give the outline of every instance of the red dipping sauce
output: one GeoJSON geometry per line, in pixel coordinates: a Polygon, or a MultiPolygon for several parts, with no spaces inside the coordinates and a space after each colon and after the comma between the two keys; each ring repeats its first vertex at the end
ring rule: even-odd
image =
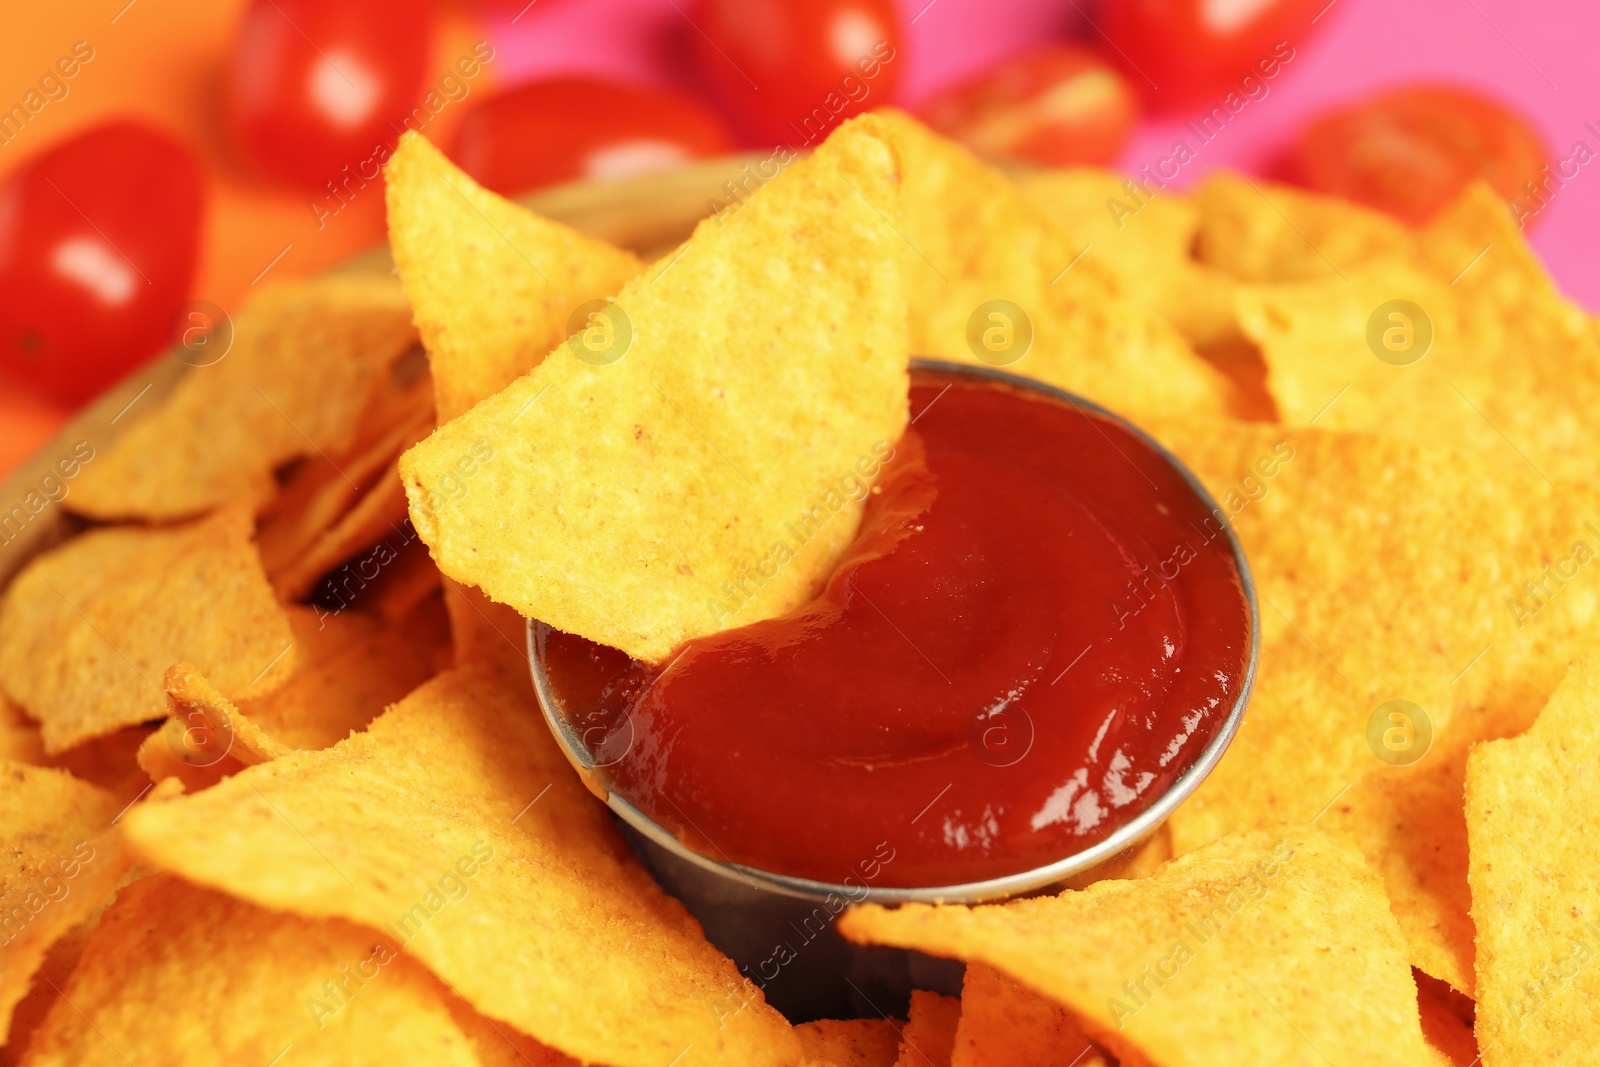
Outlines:
{"type": "Polygon", "coordinates": [[[698,853],[768,871],[837,885],[870,869],[874,887],[945,886],[986,880],[1046,866],[1102,840],[1157,800],[1191,766],[1223,727],[1243,686],[1251,650],[1251,612],[1222,520],[1170,463],[1138,434],[1093,409],[1000,382],[918,371],[909,400],[914,422],[875,476],[859,534],[820,594],[793,614],[689,642],[657,670],[581,639],[545,630],[540,651],[554,695],[595,758],[602,781],[698,853]]]}

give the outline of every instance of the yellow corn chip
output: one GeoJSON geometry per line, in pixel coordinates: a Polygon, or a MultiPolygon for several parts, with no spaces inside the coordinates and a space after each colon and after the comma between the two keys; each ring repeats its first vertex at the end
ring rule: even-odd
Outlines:
{"type": "Polygon", "coordinates": [[[911,905],[893,911],[868,904],[841,916],[841,931],[855,940],[904,946],[992,965],[1078,1013],[1090,1033],[1120,1057],[1141,1056],[1164,1067],[1234,1067],[1241,1063],[1289,1065],[1438,1063],[1422,1037],[1405,949],[1378,882],[1352,848],[1311,830],[1279,839],[1257,833],[1231,837],[1173,861],[1149,879],[1103,881],[1082,891],[980,907],[911,905]]]}
{"type": "MultiPolygon", "coordinates": [[[[275,593],[285,600],[299,599],[311,591],[319,579],[342,562],[388,538],[406,536],[403,526],[407,517],[407,503],[398,468],[398,457],[394,457],[383,469],[375,483],[336,523],[326,529],[293,560],[285,565],[273,578],[275,593]]],[[[412,436],[413,441],[422,438],[431,425],[412,436]]]]}
{"type": "Polygon", "coordinates": [[[1528,300],[1536,302],[1558,297],[1558,292],[1503,199],[1484,181],[1475,182],[1416,235],[1420,262],[1440,280],[1459,290],[1465,299],[1487,302],[1509,312],[1528,300]]]}
{"type": "Polygon", "coordinates": [[[410,613],[391,622],[379,622],[355,610],[333,613],[297,608],[289,612],[295,636],[298,666],[293,677],[282,687],[265,696],[238,701],[238,710],[274,739],[294,749],[326,748],[365,727],[384,710],[445,667],[448,641],[447,624],[437,597],[420,602],[410,613]]]}
{"type": "Polygon", "coordinates": [[[123,819],[124,836],[151,863],[269,908],[313,918],[344,918],[384,932],[488,1016],[580,1059],[620,1066],[728,1062],[777,1065],[799,1059],[790,1028],[728,960],[706,943],[697,924],[638,867],[604,810],[578,781],[528,701],[486,669],[466,669],[440,675],[356,735],[324,751],[297,752],[245,770],[203,793],[137,808],[123,819]]]}
{"type": "Polygon", "coordinates": [[[1600,849],[1596,827],[1600,803],[1600,673],[1591,659],[1576,665],[1525,736],[1478,745],[1468,760],[1465,803],[1470,861],[1471,908],[1477,931],[1478,1010],[1476,1027],[1485,1067],[1499,1067],[1590,1058],[1600,1040],[1600,904],[1600,849]]]}
{"type": "Polygon", "coordinates": [[[189,792],[205,788],[242,768],[287,754],[293,749],[266,735],[188,663],[177,663],[167,670],[164,682],[171,714],[161,729],[148,736],[138,752],[138,762],[154,783],[168,777],[177,777],[189,792]]]}
{"type": "Polygon", "coordinates": [[[1142,842],[1085,871],[1068,877],[1062,884],[1065,888],[1080,889],[1101,880],[1147,877],[1173,856],[1172,840],[1169,826],[1164,822],[1142,842]]]}
{"type": "Polygon", "coordinates": [[[400,452],[425,436],[434,426],[431,410],[404,424],[392,427],[374,441],[361,443],[354,451],[335,460],[321,456],[308,457],[296,464],[281,492],[270,503],[258,523],[257,541],[265,569],[277,589],[283,585],[279,575],[295,566],[307,552],[319,551],[314,546],[348,513],[352,505],[373,491],[384,478],[393,477],[392,467],[400,452]]]}
{"type": "Polygon", "coordinates": [[[226,509],[198,522],[167,528],[120,527],[91,531],[34,560],[12,583],[0,604],[0,686],[41,723],[46,751],[56,752],[124,726],[162,718],[167,710],[161,676],[172,663],[188,660],[233,698],[269,692],[293,672],[292,642],[287,618],[270,590],[251,539],[251,518],[242,510],[226,509]]]}
{"type": "Polygon", "coordinates": [[[1082,246],[1074,247],[1022,198],[1009,180],[956,143],[938,135],[905,114],[891,109],[878,113],[896,137],[903,165],[903,213],[897,224],[903,237],[913,353],[994,365],[1059,386],[1120,411],[1221,413],[1229,409],[1230,387],[1224,378],[1196,355],[1164,320],[1114,292],[1114,282],[1082,246]]]}
{"type": "Polygon", "coordinates": [[[544,218],[479,186],[422,137],[408,132],[384,169],[390,243],[397,269],[430,359],[440,423],[454,418],[536,366],[572,332],[568,318],[582,304],[614,295],[645,266],[633,255],[544,218]]]}
{"type": "Polygon", "coordinates": [[[793,1029],[802,1049],[802,1062],[830,1065],[834,1067],[893,1067],[898,1057],[899,1033],[894,1024],[886,1019],[854,1019],[850,1020],[824,1020],[801,1024],[793,1029]]]}
{"type": "Polygon", "coordinates": [[[128,416],[136,421],[79,474],[66,506],[89,517],[165,520],[187,517],[232,501],[258,506],[272,495],[274,469],[300,455],[340,452],[350,446],[374,385],[417,339],[397,282],[388,276],[337,274],[279,285],[260,294],[236,317],[232,349],[218,363],[189,371],[167,399],[128,416]]]}
{"type": "Polygon", "coordinates": [[[1063,1007],[989,965],[975,962],[968,964],[962,989],[960,1019],[955,1036],[950,1067],[1107,1067],[1105,1058],[1091,1043],[1078,1021],[1063,1007]]]}
{"type": "Polygon", "coordinates": [[[909,1017],[900,1035],[900,1044],[896,1067],[951,1067],[951,1058],[961,1011],[961,1000],[922,990],[914,990],[911,995],[909,1017]]]}
{"type": "Polygon", "coordinates": [[[1460,452],[1382,438],[1265,428],[1168,431],[1166,438],[1211,487],[1244,542],[1261,598],[1263,634],[1257,685],[1240,731],[1218,767],[1169,821],[1177,854],[1236,830],[1309,822],[1350,836],[1382,875],[1417,966],[1465,991],[1471,990],[1471,938],[1460,849],[1460,768],[1443,767],[1472,740],[1511,732],[1530,719],[1559,680],[1574,640],[1594,626],[1600,583],[1573,582],[1540,611],[1517,606],[1524,580],[1536,580],[1578,540],[1600,543],[1583,525],[1600,512],[1592,486],[1552,487],[1519,461],[1463,463],[1460,452]],[[1389,768],[1373,744],[1390,727],[1384,707],[1396,699],[1420,707],[1435,747],[1423,762],[1389,768]]]}
{"type": "Polygon", "coordinates": [[[122,891],[89,938],[75,973],[31,1042],[27,1063],[39,1067],[129,1064],[272,1064],[426,1063],[478,1067],[470,1041],[452,1019],[445,987],[383,935],[340,920],[314,921],[273,913],[163,874],[135,882],[122,891]],[[160,1025],[152,1025],[152,1006],[180,1001],[183,1010],[163,1013],[160,1025]]]}
{"type": "Polygon", "coordinates": [[[1411,256],[1416,248],[1413,233],[1394,219],[1358,204],[1288,186],[1218,171],[1199,185],[1192,196],[1200,214],[1194,249],[1198,259],[1242,281],[1265,282],[1334,277],[1374,258],[1411,256]]]}
{"type": "MultiPolygon", "coordinates": [[[[1509,308],[1397,262],[1346,271],[1346,278],[1244,289],[1237,300],[1244,329],[1259,346],[1269,369],[1268,384],[1284,422],[1386,433],[1427,441],[1454,442],[1529,465],[1543,476],[1555,479],[1600,477],[1600,463],[1586,444],[1585,429],[1590,412],[1600,401],[1600,344],[1582,311],[1556,297],[1527,292],[1509,308]]],[[[1471,269],[1490,285],[1503,264],[1490,253],[1471,269]]]]}
{"type": "Polygon", "coordinates": [[[1231,306],[1235,279],[1190,257],[1199,221],[1199,211],[1187,196],[1157,191],[1148,198],[1125,175],[1095,167],[1024,172],[1014,180],[1023,198],[1061,232],[1071,248],[1089,248],[1084,260],[1102,266],[1114,279],[1119,293],[1172,324],[1194,348],[1202,351],[1240,336],[1231,306]]]}
{"type": "Polygon", "coordinates": [[[0,1044],[9,1030],[13,1009],[21,1002],[53,943],[87,917],[126,870],[127,860],[118,840],[108,832],[121,806],[119,799],[60,770],[0,761],[0,911],[0,1044]]]}
{"type": "Polygon", "coordinates": [[[604,324],[594,326],[528,374],[406,453],[401,462],[413,520],[444,573],[525,614],[648,660],[658,660],[688,638],[784,613],[809,597],[854,534],[861,506],[841,492],[840,482],[897,439],[906,422],[907,363],[899,269],[902,240],[891,221],[898,209],[897,160],[878,120],[868,116],[843,125],[813,154],[767,184],[732,219],[703,221],[681,253],[624,287],[604,324]]]}

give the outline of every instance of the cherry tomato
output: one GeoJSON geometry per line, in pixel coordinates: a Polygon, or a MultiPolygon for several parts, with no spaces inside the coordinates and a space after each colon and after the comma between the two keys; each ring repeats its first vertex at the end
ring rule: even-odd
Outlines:
{"type": "Polygon", "coordinates": [[[17,168],[0,187],[0,373],[59,403],[78,403],[96,394],[163,347],[168,318],[188,296],[197,261],[202,205],[202,175],[193,153],[167,135],[138,123],[123,121],[101,125],[53,147],[17,168]]]}
{"type": "Polygon", "coordinates": [[[240,24],[227,74],[227,111],[231,131],[241,153],[256,169],[297,185],[316,187],[336,178],[342,168],[370,158],[380,144],[393,146],[403,120],[423,95],[435,13],[426,0],[252,0],[240,24]]]}
{"type": "Polygon", "coordinates": [[[1416,86],[1392,90],[1355,105],[1326,114],[1310,123],[1294,142],[1285,160],[1286,177],[1309,188],[1361,202],[1415,225],[1423,224],[1475,179],[1482,178],[1507,198],[1527,196],[1525,183],[1541,181],[1548,157],[1541,139],[1525,119],[1477,93],[1445,86],[1416,86]]]}
{"type": "Polygon", "coordinates": [[[468,113],[458,130],[453,156],[462,167],[485,187],[509,195],[569,179],[618,177],[673,166],[689,159],[724,154],[735,146],[724,121],[698,101],[673,92],[579,77],[566,77],[526,83],[488,99],[468,113]]]}
{"type": "Polygon", "coordinates": [[[981,155],[1057,166],[1109,163],[1116,155],[1137,118],[1138,102],[1124,78],[1095,53],[1075,44],[1053,44],[1023,54],[981,76],[947,90],[930,100],[922,110],[922,117],[931,126],[961,141],[981,155]]]}
{"type": "Polygon", "coordinates": [[[685,29],[695,49],[698,69],[712,95],[750,139],[764,147],[788,144],[798,148],[816,143],[846,118],[889,102],[900,79],[900,28],[893,0],[701,0],[690,17],[694,27],[685,29]]]}
{"type": "Polygon", "coordinates": [[[1243,78],[1272,78],[1306,41],[1328,0],[1106,0],[1096,23],[1109,59],[1117,63],[1153,107],[1168,109],[1204,102],[1239,88],[1243,78]]]}

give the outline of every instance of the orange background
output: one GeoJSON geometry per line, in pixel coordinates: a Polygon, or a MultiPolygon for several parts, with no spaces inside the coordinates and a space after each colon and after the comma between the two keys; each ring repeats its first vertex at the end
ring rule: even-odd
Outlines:
{"type": "MultiPolygon", "coordinates": [[[[383,192],[380,181],[368,184],[339,214],[324,219],[322,229],[308,203],[315,196],[251,176],[230,152],[223,126],[220,85],[234,27],[245,5],[244,0],[75,0],[69,3],[35,3],[9,13],[0,45],[0,108],[16,104],[77,41],[87,41],[95,55],[68,84],[69,95],[46,105],[11,142],[0,145],[0,182],[28,158],[82,129],[114,117],[137,116],[186,140],[200,157],[207,176],[206,220],[193,295],[235,311],[252,290],[252,281],[266,271],[260,282],[307,273],[334,264],[383,239],[383,192]]],[[[0,382],[0,477],[36,450],[69,415],[0,382]]],[[[447,12],[430,67],[439,75],[483,35],[463,11],[447,12]]],[[[446,107],[427,130],[431,138],[444,138],[473,101],[471,96],[446,107]]],[[[483,92],[495,74],[492,62],[469,84],[472,96],[483,92]]]]}

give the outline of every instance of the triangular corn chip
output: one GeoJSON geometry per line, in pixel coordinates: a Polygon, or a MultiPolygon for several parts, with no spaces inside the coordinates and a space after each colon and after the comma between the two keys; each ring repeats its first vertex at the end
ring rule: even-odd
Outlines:
{"type": "Polygon", "coordinates": [[[53,753],[132,724],[163,718],[167,711],[161,676],[173,662],[190,661],[231,698],[271,692],[293,673],[292,639],[286,615],[271,593],[251,538],[252,524],[248,512],[227,508],[206,519],[179,526],[159,528],[121,527],[93,530],[34,560],[11,585],[0,602],[0,686],[41,724],[46,750],[53,753]]]}
{"type": "Polygon", "coordinates": [[[482,188],[420,135],[407,133],[384,169],[390,245],[400,278],[430,360],[440,423],[454,418],[533,368],[571,333],[568,318],[580,304],[614,295],[645,266],[634,255],[583,235],[482,188]]]}
{"type": "Polygon", "coordinates": [[[886,1019],[852,1019],[848,1020],[822,1020],[797,1025],[794,1031],[802,1046],[802,1064],[830,1065],[834,1067],[893,1067],[898,1057],[899,1035],[896,1024],[886,1019]]]}
{"type": "Polygon", "coordinates": [[[728,220],[705,220],[678,254],[625,286],[607,316],[532,371],[406,453],[401,462],[414,522],[444,574],[559,628],[655,661],[691,637],[781,614],[809,598],[855,532],[861,508],[836,488],[875,447],[888,448],[906,424],[907,356],[899,264],[897,157],[878,120],[868,116],[843,125],[810,158],[793,163],[728,220]],[[787,529],[818,506],[825,510],[818,530],[803,542],[787,529]]]}
{"type": "Polygon", "coordinates": [[[1414,233],[1390,217],[1350,202],[1275,183],[1226,172],[1213,173],[1194,190],[1193,199],[1200,212],[1195,242],[1196,258],[1241,281],[1267,282],[1338,277],[1370,259],[1411,255],[1414,251],[1414,233]]]}
{"type": "Polygon", "coordinates": [[[119,799],[62,771],[6,761],[0,763],[0,908],[0,1044],[9,1030],[12,1012],[25,995],[52,944],[90,914],[126,871],[127,860],[116,838],[107,834],[122,805],[119,799]]]}
{"type": "Polygon", "coordinates": [[[579,782],[526,698],[486,669],[457,669],[428,683],[360,733],[324,751],[297,752],[245,770],[204,792],[134,809],[124,820],[124,836],[148,862],[266,907],[312,918],[345,918],[393,938],[487,1016],[585,1061],[625,1067],[659,1067],[681,1054],[680,1064],[794,1062],[799,1053],[789,1027],[727,959],[706,943],[697,924],[635,862],[602,808],[579,782]]]}
{"type": "MultiPolygon", "coordinates": [[[[997,363],[1012,372],[1040,379],[1121,411],[1210,414],[1228,411],[1231,389],[1221,374],[1194,354],[1170,325],[1117,293],[1111,279],[1082,247],[1074,247],[1026,201],[1007,178],[954,142],[940,136],[900,111],[886,110],[879,114],[897,138],[903,169],[903,211],[897,225],[902,234],[913,353],[977,363],[997,363]],[[1031,325],[1031,342],[1022,353],[984,351],[972,342],[991,321],[983,310],[1001,300],[1020,310],[1031,325]]],[[[1020,344],[1021,322],[1012,322],[1009,344],[1020,344]]]]}
{"type": "Polygon", "coordinates": [[[841,931],[856,941],[895,945],[989,964],[1076,1012],[1094,1037],[1122,1058],[1137,1056],[1166,1067],[1234,1067],[1241,1063],[1311,1066],[1342,1063],[1410,1065],[1441,1062],[1425,1044],[1418,1020],[1415,989],[1400,935],[1375,876],[1351,847],[1313,831],[1279,839],[1259,834],[1234,836],[1175,860],[1149,879],[1101,882],[1084,891],[978,907],[911,905],[892,910],[868,904],[841,916],[841,931]]]}
{"type": "Polygon", "coordinates": [[[900,1033],[900,1044],[896,1067],[951,1067],[951,1058],[962,1005],[959,999],[924,990],[913,990],[911,996],[908,1021],[900,1033]]]}
{"type": "Polygon", "coordinates": [[[132,426],[81,469],[66,505],[87,517],[167,520],[190,516],[232,501],[258,507],[272,495],[274,469],[298,456],[341,452],[353,443],[361,417],[379,380],[417,340],[396,280],[384,275],[335,274],[267,288],[240,312],[233,325],[233,346],[218,363],[190,370],[164,401],[127,413],[132,426]]]}
{"type": "Polygon", "coordinates": [[[270,912],[163,874],[124,888],[90,936],[71,979],[31,1041],[27,1063],[41,1067],[126,1067],[128,1063],[181,1065],[294,1063],[332,1067],[355,1063],[419,1063],[479,1067],[471,1042],[452,1017],[447,988],[383,936],[341,920],[312,921],[270,912]],[[165,1014],[163,1025],[150,1026],[152,1006],[182,1001],[183,1010],[165,1014]]]}
{"type": "Polygon", "coordinates": [[[1465,806],[1470,856],[1471,909],[1477,930],[1477,1030],[1485,1067],[1506,1067],[1562,1061],[1582,1062],[1600,1047],[1600,971],[1593,965],[1600,954],[1600,715],[1600,671],[1591,659],[1576,665],[1525,736],[1481,744],[1471,754],[1467,769],[1465,806]]]}
{"type": "Polygon", "coordinates": [[[1106,1067],[1106,1058],[1093,1046],[1076,1017],[1060,1005],[996,969],[980,962],[968,963],[962,987],[960,1020],[955,1035],[950,1067],[1106,1067]]]}

